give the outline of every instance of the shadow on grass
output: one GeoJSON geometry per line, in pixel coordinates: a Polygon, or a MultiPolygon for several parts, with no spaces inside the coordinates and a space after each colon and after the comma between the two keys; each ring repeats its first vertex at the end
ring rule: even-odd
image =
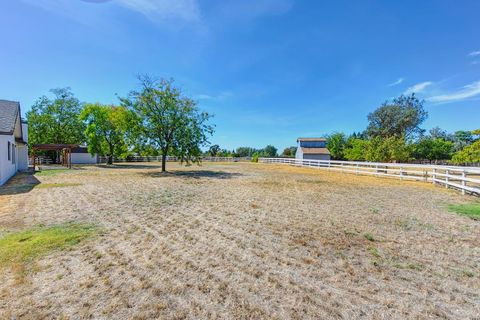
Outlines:
{"type": "Polygon", "coordinates": [[[156,165],[130,164],[115,163],[111,165],[102,164],[98,164],[95,166],[99,168],[110,169],[157,169],[161,168],[161,165],[156,165]]]}
{"type": "Polygon", "coordinates": [[[0,187],[0,195],[12,195],[30,192],[34,187],[40,184],[40,182],[35,176],[33,172],[26,172],[24,173],[18,173],[13,177],[4,185],[0,187]]]}
{"type": "Polygon", "coordinates": [[[177,177],[191,179],[209,178],[216,179],[229,179],[240,176],[244,175],[240,173],[235,173],[222,171],[202,170],[187,170],[185,171],[178,171],[156,172],[151,172],[141,173],[141,175],[149,177],[157,178],[168,177],[177,177]]]}

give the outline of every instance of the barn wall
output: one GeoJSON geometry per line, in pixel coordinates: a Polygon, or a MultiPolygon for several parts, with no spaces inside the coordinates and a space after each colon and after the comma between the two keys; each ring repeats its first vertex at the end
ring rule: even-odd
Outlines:
{"type": "Polygon", "coordinates": [[[308,160],[330,160],[330,155],[326,154],[304,154],[303,157],[303,159],[308,160]]]}

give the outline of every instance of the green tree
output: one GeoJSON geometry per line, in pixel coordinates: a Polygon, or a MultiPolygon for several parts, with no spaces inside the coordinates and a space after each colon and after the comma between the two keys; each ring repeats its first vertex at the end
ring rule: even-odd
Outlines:
{"type": "Polygon", "coordinates": [[[352,161],[362,161],[366,159],[366,151],[369,147],[370,141],[362,139],[352,137],[347,140],[346,146],[344,150],[344,156],[347,160],[352,161]]]}
{"type": "Polygon", "coordinates": [[[327,137],[327,141],[326,144],[331,156],[334,160],[340,160],[344,159],[344,150],[346,146],[346,137],[344,133],[340,132],[335,132],[327,137]]]}
{"type": "Polygon", "coordinates": [[[208,123],[211,117],[208,113],[200,111],[193,100],[183,95],[179,89],[174,86],[173,80],[164,80],[156,81],[148,76],[140,76],[141,90],[131,92],[128,98],[121,98],[122,103],[133,110],[141,122],[141,135],[146,143],[153,144],[162,151],[162,171],[166,171],[166,158],[168,153],[180,158],[182,162],[199,162],[201,158],[201,146],[208,145],[208,138],[213,132],[213,126],[208,123]]]}
{"type": "Polygon", "coordinates": [[[367,130],[368,135],[371,137],[377,137],[386,138],[394,136],[395,137],[404,137],[408,139],[412,138],[413,136],[422,132],[420,125],[425,121],[429,114],[424,109],[424,102],[416,98],[414,94],[407,96],[402,95],[391,102],[387,101],[380,107],[368,115],[369,124],[367,130]]]}
{"type": "Polygon", "coordinates": [[[80,115],[80,119],[86,122],[86,127],[85,134],[88,144],[88,149],[91,154],[97,153],[108,158],[107,164],[113,164],[113,156],[119,156],[125,153],[128,149],[126,141],[128,129],[132,125],[133,117],[131,113],[124,107],[104,105],[97,103],[95,104],[87,104],[80,115]]]}
{"type": "Polygon", "coordinates": [[[378,162],[403,162],[408,161],[411,157],[411,146],[407,144],[405,138],[401,137],[396,137],[392,136],[387,138],[375,137],[370,140],[367,146],[365,154],[365,158],[367,161],[378,162]]]}
{"type": "Polygon", "coordinates": [[[441,138],[428,137],[420,139],[414,146],[413,155],[416,159],[427,159],[431,161],[435,160],[447,160],[451,158],[453,150],[454,144],[450,141],[446,141],[441,138]]]}
{"type": "Polygon", "coordinates": [[[220,146],[217,144],[210,146],[208,153],[211,155],[209,156],[216,157],[217,155],[220,151],[220,146]]]}
{"type": "Polygon", "coordinates": [[[298,147],[292,146],[284,149],[282,153],[282,156],[289,157],[294,157],[296,153],[298,147]]]}
{"type": "Polygon", "coordinates": [[[238,147],[235,152],[235,156],[240,157],[250,157],[256,152],[258,152],[259,151],[254,148],[248,147],[238,147]]]}
{"type": "Polygon", "coordinates": [[[476,163],[480,162],[480,140],[479,140],[466,147],[462,150],[454,154],[452,158],[452,162],[459,164],[466,163],[476,163]]]}
{"type": "Polygon", "coordinates": [[[272,145],[268,145],[262,150],[261,155],[267,157],[276,157],[277,155],[277,148],[276,148],[272,145]]]}
{"type": "Polygon", "coordinates": [[[54,95],[53,99],[46,96],[40,97],[34,104],[31,109],[27,114],[27,119],[29,126],[29,144],[45,144],[49,143],[66,144],[79,144],[85,142],[84,132],[85,128],[84,124],[78,117],[82,109],[82,105],[78,99],[73,95],[70,88],[51,89],[50,92],[54,95]]]}
{"type": "Polygon", "coordinates": [[[465,131],[461,130],[459,131],[455,131],[450,140],[453,141],[454,145],[454,149],[455,151],[459,151],[471,144],[475,141],[474,136],[474,134],[470,131],[465,131]]]}

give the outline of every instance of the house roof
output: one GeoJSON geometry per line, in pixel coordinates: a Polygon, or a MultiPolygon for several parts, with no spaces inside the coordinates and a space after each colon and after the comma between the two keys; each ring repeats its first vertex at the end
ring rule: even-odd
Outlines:
{"type": "Polygon", "coordinates": [[[325,142],[326,140],[326,138],[321,138],[322,137],[318,138],[299,138],[298,137],[297,142],[300,141],[316,141],[325,142]]]}
{"type": "Polygon", "coordinates": [[[329,150],[326,148],[307,148],[301,147],[303,154],[330,154],[329,150]]]}
{"type": "Polygon", "coordinates": [[[14,131],[16,122],[19,115],[20,110],[20,106],[19,102],[10,101],[4,100],[0,100],[0,134],[12,134],[14,131]]]}

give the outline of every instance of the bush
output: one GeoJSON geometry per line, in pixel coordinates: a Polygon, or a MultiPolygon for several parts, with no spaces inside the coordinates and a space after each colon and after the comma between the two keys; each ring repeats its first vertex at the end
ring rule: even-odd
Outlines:
{"type": "Polygon", "coordinates": [[[251,162],[258,163],[258,160],[259,156],[256,152],[252,157],[251,162]]]}
{"type": "Polygon", "coordinates": [[[479,140],[468,146],[467,146],[462,150],[455,153],[452,159],[452,162],[459,164],[464,163],[469,163],[480,162],[480,140],[479,140]]]}

